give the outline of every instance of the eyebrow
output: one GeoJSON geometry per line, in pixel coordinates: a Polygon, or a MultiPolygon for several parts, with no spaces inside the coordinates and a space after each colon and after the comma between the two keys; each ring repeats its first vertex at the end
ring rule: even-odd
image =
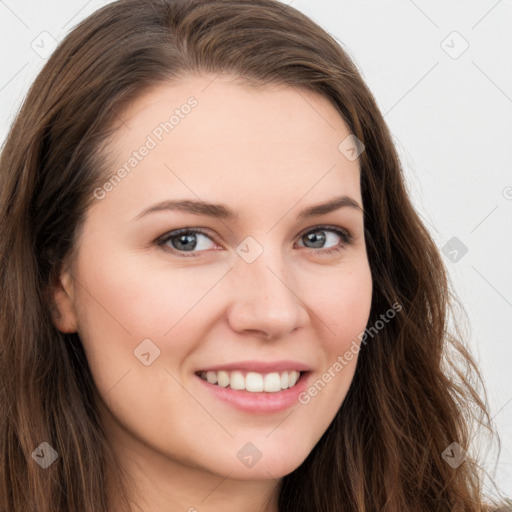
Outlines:
{"type": "MultiPolygon", "coordinates": [[[[233,220],[238,218],[238,213],[223,204],[208,203],[203,201],[193,200],[165,200],[145,209],[131,220],[136,220],[151,213],[169,210],[201,215],[226,220],[233,220]]],[[[298,215],[299,219],[309,218],[326,214],[344,207],[348,207],[363,212],[363,209],[356,200],[348,196],[344,195],[332,199],[327,202],[311,206],[302,211],[298,215]]]]}

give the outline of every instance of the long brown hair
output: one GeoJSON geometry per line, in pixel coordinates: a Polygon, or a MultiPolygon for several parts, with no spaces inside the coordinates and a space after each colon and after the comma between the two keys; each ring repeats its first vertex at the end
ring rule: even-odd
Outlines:
{"type": "Polygon", "coordinates": [[[300,467],[282,479],[279,497],[280,512],[485,511],[480,464],[470,456],[455,469],[444,460],[442,454],[453,441],[469,451],[472,420],[491,429],[491,419],[478,389],[482,378],[464,343],[447,332],[451,297],[441,255],[407,197],[401,166],[389,132],[374,99],[351,60],[334,39],[299,11],[275,0],[125,0],[107,5],[78,25],[57,48],[33,84],[7,138],[0,160],[0,384],[0,512],[108,512],[109,506],[104,478],[111,472],[121,494],[125,483],[108,444],[96,407],[99,399],[78,334],[58,332],[52,321],[51,286],[74,249],[95,189],[110,172],[102,153],[119,113],[151,87],[197,72],[232,73],[254,84],[282,84],[314,91],[328,98],[365,149],[360,158],[366,241],[374,286],[369,325],[397,301],[403,308],[400,314],[363,347],[349,392],[331,425],[300,467]],[[56,463],[42,471],[31,455],[42,442],[48,442],[60,456],[56,463]]]}

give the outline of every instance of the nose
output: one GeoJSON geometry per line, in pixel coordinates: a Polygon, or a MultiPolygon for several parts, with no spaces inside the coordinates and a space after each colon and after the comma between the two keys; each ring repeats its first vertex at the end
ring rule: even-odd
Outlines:
{"type": "Polygon", "coordinates": [[[304,326],[308,322],[309,316],[306,306],[301,295],[302,291],[296,279],[292,279],[292,270],[280,256],[273,257],[268,250],[251,263],[238,259],[232,272],[229,273],[230,305],[228,309],[228,322],[231,328],[238,333],[248,332],[270,339],[284,338],[293,331],[304,326]]]}

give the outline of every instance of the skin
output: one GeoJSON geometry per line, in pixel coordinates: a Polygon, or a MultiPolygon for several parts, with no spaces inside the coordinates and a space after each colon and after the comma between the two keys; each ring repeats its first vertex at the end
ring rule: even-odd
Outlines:
{"type": "Polygon", "coordinates": [[[59,314],[54,323],[63,332],[79,332],[95,383],[103,399],[99,406],[112,444],[121,464],[133,480],[132,500],[146,512],[183,511],[276,511],[279,479],[296,469],[306,458],[334,418],[350,386],[357,361],[357,355],[307,405],[299,404],[279,413],[257,415],[240,411],[210,395],[194,373],[205,366],[244,360],[270,361],[292,359],[311,365],[313,383],[342,355],[365,329],[370,311],[372,284],[365,243],[362,211],[348,206],[313,218],[298,219],[301,210],[341,195],[351,196],[362,207],[359,160],[350,161],[337,148],[350,131],[333,105],[321,95],[285,86],[252,87],[240,84],[235,77],[203,74],[158,86],[133,103],[124,113],[108,151],[113,172],[125,163],[153,130],[192,95],[199,103],[120,183],[89,209],[75,259],[63,270],[54,292],[59,314]],[[235,220],[226,220],[168,209],[131,220],[146,208],[165,199],[192,199],[225,204],[239,213],[235,220]],[[158,247],[157,238],[184,227],[203,228],[210,236],[198,235],[194,258],[172,253],[172,241],[158,247]],[[147,367],[133,353],[143,339],[151,339],[161,354],[147,367]],[[264,250],[250,265],[235,250],[250,235],[264,250]],[[247,468],[235,455],[249,441],[263,454],[255,465],[247,468]],[[349,231],[353,241],[348,245],[334,232],[317,230],[323,223],[349,231]],[[323,246],[310,242],[304,235],[311,232],[328,236],[323,246]],[[322,254],[321,249],[342,246],[338,252],[322,254]]]}

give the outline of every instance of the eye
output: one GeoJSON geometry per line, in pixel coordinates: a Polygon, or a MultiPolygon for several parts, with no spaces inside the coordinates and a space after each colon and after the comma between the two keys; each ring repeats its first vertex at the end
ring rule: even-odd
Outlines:
{"type": "MultiPolygon", "coordinates": [[[[209,234],[201,229],[195,228],[183,228],[169,233],[160,238],[156,241],[157,245],[166,251],[185,257],[195,257],[200,253],[212,248],[216,245],[209,234]]],[[[306,232],[299,236],[299,241],[303,243],[312,244],[312,247],[301,245],[307,249],[312,249],[315,253],[326,254],[337,252],[343,249],[352,242],[352,237],[349,232],[340,228],[332,226],[318,226],[306,232]],[[330,244],[327,248],[324,244],[330,244]]]]}
{"type": "Polygon", "coordinates": [[[302,234],[299,239],[303,244],[311,244],[312,247],[305,246],[309,249],[320,249],[316,252],[327,254],[340,251],[341,250],[352,242],[352,237],[348,231],[332,226],[318,226],[302,234]],[[328,247],[324,246],[329,243],[328,247]]]}
{"type": "MultiPolygon", "coordinates": [[[[187,252],[200,252],[209,249],[209,241],[214,245],[215,245],[212,239],[202,230],[191,228],[183,228],[166,235],[158,241],[158,246],[164,246],[164,250],[169,250],[174,253],[187,252]]],[[[194,254],[190,254],[189,256],[197,256],[194,254]]]]}

